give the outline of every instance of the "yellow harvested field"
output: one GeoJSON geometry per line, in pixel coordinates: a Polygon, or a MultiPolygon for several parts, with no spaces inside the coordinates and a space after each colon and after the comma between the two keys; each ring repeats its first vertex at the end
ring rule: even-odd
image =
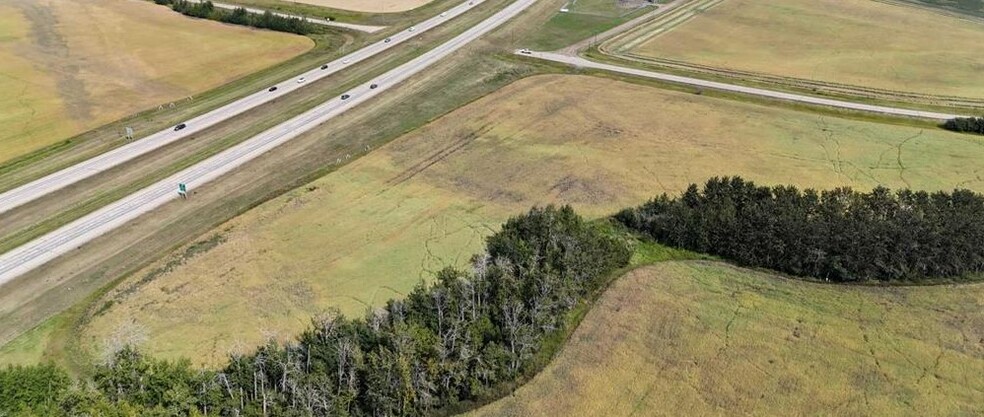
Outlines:
{"type": "Polygon", "coordinates": [[[543,371],[511,395],[467,416],[525,417],[546,416],[777,416],[976,416],[984,413],[984,285],[891,288],[872,288],[814,284],[706,262],[670,262],[632,271],[615,282],[587,315],[558,356],[543,371]]]}
{"type": "Polygon", "coordinates": [[[396,13],[411,10],[425,5],[434,0],[327,0],[287,0],[298,3],[302,3],[331,8],[351,11],[371,13],[396,13]]]}
{"type": "Polygon", "coordinates": [[[960,19],[924,9],[868,0],[724,0],[724,2],[675,29],[646,41],[631,51],[635,54],[687,62],[706,66],[895,91],[911,92],[953,97],[984,98],[983,78],[984,60],[980,45],[984,44],[984,22],[960,19]]]}
{"type": "Polygon", "coordinates": [[[313,47],[313,41],[306,37],[253,29],[186,17],[150,2],[135,0],[11,0],[0,3],[0,92],[0,158],[0,162],[29,153],[136,112],[184,99],[301,54],[313,47]]]}
{"type": "Polygon", "coordinates": [[[680,192],[691,182],[701,182],[711,176],[739,174],[761,183],[791,183],[813,187],[854,186],[867,189],[878,184],[936,190],[960,185],[983,192],[984,142],[972,136],[850,120],[652,88],[607,79],[584,76],[545,75],[527,78],[455,111],[301,188],[264,204],[204,235],[202,241],[217,235],[223,240],[212,249],[184,249],[134,276],[95,307],[100,312],[83,331],[83,344],[96,354],[104,341],[114,337],[144,339],[144,349],[165,357],[187,356],[200,363],[217,364],[229,351],[255,346],[267,337],[288,337],[307,326],[311,316],[331,306],[353,316],[406,293],[416,284],[444,265],[462,265],[482,247],[483,239],[505,219],[536,204],[569,203],[589,217],[604,216],[626,206],[638,204],[660,192],[680,192]]]}

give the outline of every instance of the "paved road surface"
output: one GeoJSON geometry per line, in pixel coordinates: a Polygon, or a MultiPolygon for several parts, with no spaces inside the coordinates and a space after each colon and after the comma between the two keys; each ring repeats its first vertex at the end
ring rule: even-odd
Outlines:
{"type": "Polygon", "coordinates": [[[536,2],[536,0],[518,0],[492,16],[447,42],[373,80],[379,86],[372,90],[369,85],[362,85],[347,92],[351,97],[346,100],[333,99],[206,160],[75,221],[31,242],[0,255],[0,286],[33,269],[178,197],[177,188],[179,183],[187,184],[190,191],[206,186],[208,182],[375,96],[425,69],[470,42],[502,24],[536,2]]]}
{"type": "Polygon", "coordinates": [[[470,10],[486,0],[473,0],[474,5],[470,5],[467,1],[445,12],[445,16],[435,16],[416,25],[413,31],[405,30],[391,36],[389,42],[382,40],[329,63],[325,69],[315,68],[277,84],[278,89],[270,93],[265,89],[186,121],[187,128],[179,131],[168,128],[133,142],[0,194],[0,214],[104,171],[162,147],[188,137],[233,117],[297,90],[319,79],[326,77],[387,50],[470,10]],[[298,77],[304,77],[306,82],[297,84],[298,77]]]}
{"type": "Polygon", "coordinates": [[[817,97],[718,82],[645,70],[624,67],[591,61],[581,57],[558,53],[542,52],[532,52],[525,54],[517,50],[517,54],[563,63],[579,67],[596,69],[684,84],[705,88],[734,92],[802,103],[899,116],[940,120],[967,116],[918,110],[865,104],[817,97]]]}
{"type": "MultiPolygon", "coordinates": [[[[385,26],[375,26],[329,21],[325,19],[313,18],[273,11],[269,11],[275,15],[290,18],[299,18],[311,23],[327,26],[344,28],[371,33],[379,31],[386,28],[385,26]]],[[[238,5],[212,2],[215,7],[231,10],[234,10],[241,7],[252,13],[263,14],[268,11],[266,10],[248,7],[238,5]]],[[[190,0],[193,2],[200,2],[205,0],[190,0]]]]}

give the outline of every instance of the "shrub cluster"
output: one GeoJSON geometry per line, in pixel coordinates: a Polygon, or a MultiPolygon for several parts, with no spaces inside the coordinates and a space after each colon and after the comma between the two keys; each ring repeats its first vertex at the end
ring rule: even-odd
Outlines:
{"type": "Polygon", "coordinates": [[[958,132],[974,133],[984,135],[984,117],[967,117],[965,118],[956,118],[947,120],[943,125],[945,129],[958,132]]]}
{"type": "MultiPolygon", "coordinates": [[[[431,285],[420,284],[404,299],[394,300],[361,319],[348,319],[334,313],[315,319],[313,325],[294,342],[282,346],[271,342],[249,355],[232,357],[228,366],[218,371],[194,371],[187,361],[172,362],[155,360],[128,348],[118,352],[110,363],[99,366],[93,379],[95,390],[63,390],[62,398],[99,395],[85,404],[118,404],[121,410],[139,410],[139,415],[163,415],[378,416],[416,416],[459,403],[484,397],[501,384],[511,382],[530,371],[550,336],[563,332],[570,311],[605,284],[613,271],[627,264],[631,253],[625,244],[584,221],[570,208],[547,207],[509,220],[500,231],[488,238],[485,254],[473,258],[473,271],[442,270],[431,285]]],[[[22,409],[46,415],[73,415],[92,412],[61,400],[51,407],[38,400],[40,393],[31,393],[19,404],[22,409]]]]}
{"type": "Polygon", "coordinates": [[[193,2],[185,0],[154,0],[156,4],[166,5],[178,12],[188,16],[219,21],[227,23],[304,35],[312,32],[312,25],[308,22],[301,18],[280,16],[267,11],[262,14],[252,13],[241,7],[231,10],[216,8],[211,1],[193,2]]]}
{"type": "Polygon", "coordinates": [[[803,192],[792,186],[762,187],[738,177],[710,179],[701,191],[694,184],[680,197],[671,199],[665,194],[637,208],[626,209],[615,216],[620,222],[665,244],[722,257],[742,265],[767,268],[792,274],[836,281],[890,281],[963,276],[984,271],[984,196],[965,190],[931,193],[900,190],[894,194],[882,186],[867,194],[843,188],[820,192],[808,189],[803,192]]]}

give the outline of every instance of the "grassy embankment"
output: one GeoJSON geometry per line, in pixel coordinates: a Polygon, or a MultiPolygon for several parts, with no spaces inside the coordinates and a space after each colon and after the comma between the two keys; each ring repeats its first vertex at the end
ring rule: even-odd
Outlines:
{"type": "Polygon", "coordinates": [[[578,0],[572,4],[566,5],[568,12],[557,11],[533,36],[529,37],[523,46],[535,50],[551,51],[565,47],[603,32],[653,9],[644,3],[634,4],[630,2],[622,3],[609,0],[578,0]]]}

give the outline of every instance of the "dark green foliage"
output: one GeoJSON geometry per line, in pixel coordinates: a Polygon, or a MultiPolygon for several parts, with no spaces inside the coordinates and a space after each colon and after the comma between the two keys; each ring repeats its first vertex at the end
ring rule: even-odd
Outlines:
{"type": "Polygon", "coordinates": [[[219,21],[227,23],[298,34],[307,34],[312,32],[312,25],[306,21],[300,18],[280,16],[267,11],[262,14],[252,13],[241,7],[231,10],[216,8],[211,1],[195,2],[184,0],[154,0],[155,4],[166,5],[180,13],[194,17],[219,21]]]}
{"type": "Polygon", "coordinates": [[[183,415],[197,408],[200,402],[196,396],[209,378],[209,376],[191,369],[190,362],[186,360],[175,362],[153,360],[145,358],[138,352],[130,348],[126,348],[116,354],[111,363],[98,366],[93,379],[96,387],[110,400],[116,402],[124,402],[152,409],[156,408],[163,411],[167,411],[166,415],[183,415]]]}
{"type": "Polygon", "coordinates": [[[546,336],[562,329],[566,313],[583,300],[585,294],[599,286],[604,276],[629,262],[629,249],[584,223],[569,207],[558,209],[550,207],[509,220],[501,231],[488,239],[486,254],[475,258],[473,273],[447,269],[439,272],[433,285],[420,285],[403,300],[393,300],[364,319],[352,320],[335,315],[318,318],[296,343],[281,347],[269,344],[250,356],[233,358],[229,367],[216,375],[218,391],[211,408],[229,411],[285,413],[300,415],[352,415],[356,416],[419,415],[463,401],[480,398],[495,385],[513,380],[527,369],[546,336]]]}
{"type": "Polygon", "coordinates": [[[980,117],[969,117],[965,118],[956,118],[947,120],[943,125],[945,129],[958,132],[964,132],[984,135],[984,118],[980,117]]]}
{"type": "Polygon", "coordinates": [[[984,0],[904,0],[902,1],[928,7],[940,9],[956,13],[980,17],[984,17],[984,0]]]}
{"type": "Polygon", "coordinates": [[[57,404],[57,399],[61,398],[71,386],[71,380],[64,371],[52,365],[42,365],[30,367],[9,367],[0,371],[0,415],[13,414],[20,411],[31,410],[39,411],[51,408],[57,404]]]}
{"type": "MultiPolygon", "coordinates": [[[[218,371],[193,371],[187,361],[157,361],[128,348],[117,353],[109,364],[98,366],[93,381],[96,391],[68,389],[67,377],[54,388],[64,393],[55,397],[68,414],[90,413],[107,404],[115,404],[119,412],[166,416],[204,415],[253,416],[419,416],[465,401],[483,399],[497,387],[532,371],[533,360],[549,337],[563,331],[569,312],[604,284],[604,278],[629,262],[629,247],[579,218],[570,207],[546,207],[509,220],[498,233],[488,238],[486,254],[474,257],[472,272],[446,269],[438,273],[431,285],[421,283],[404,299],[396,300],[360,319],[349,319],[333,313],[320,317],[294,342],[282,346],[271,342],[249,355],[232,357],[228,366],[218,371]]],[[[43,404],[44,388],[10,382],[29,395],[28,405],[43,404]]],[[[17,407],[19,402],[4,400],[6,405],[17,407]]]]}
{"type": "Polygon", "coordinates": [[[984,270],[984,196],[965,190],[931,193],[901,190],[893,194],[888,189],[880,187],[867,194],[844,188],[820,192],[808,189],[802,192],[792,186],[760,187],[739,177],[710,179],[702,191],[694,184],[679,198],[671,199],[664,195],[638,208],[624,210],[615,217],[628,227],[645,233],[664,244],[723,257],[741,265],[762,267],[793,274],[837,281],[915,281],[930,278],[961,277],[984,270]]]}

